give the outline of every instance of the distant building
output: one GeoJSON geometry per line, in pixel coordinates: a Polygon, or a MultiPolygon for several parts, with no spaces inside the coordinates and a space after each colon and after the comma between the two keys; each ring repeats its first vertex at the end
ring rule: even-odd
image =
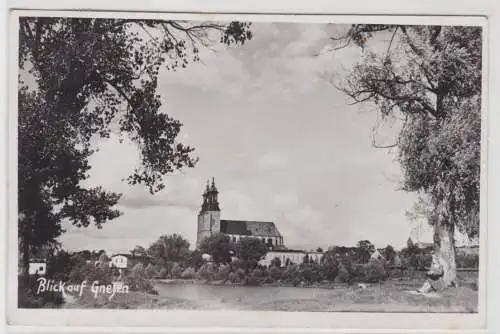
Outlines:
{"type": "Polygon", "coordinates": [[[125,254],[117,254],[112,256],[110,262],[109,261],[109,266],[112,268],[124,269],[128,268],[128,260],[130,256],[125,254]]]}
{"type": "Polygon", "coordinates": [[[38,275],[42,276],[46,274],[47,266],[46,261],[43,259],[31,259],[29,263],[28,272],[29,275],[38,275]]]}
{"type": "Polygon", "coordinates": [[[197,238],[196,245],[198,249],[204,239],[216,233],[222,233],[228,236],[232,242],[237,242],[242,238],[256,238],[261,240],[271,248],[278,248],[284,246],[284,241],[282,236],[274,223],[269,221],[224,220],[220,220],[220,209],[218,201],[218,191],[215,185],[214,179],[212,179],[212,185],[208,182],[203,196],[203,200],[201,209],[198,215],[197,238]]]}
{"type": "Polygon", "coordinates": [[[433,243],[429,242],[419,242],[415,243],[415,246],[419,248],[420,249],[425,249],[432,248],[434,247],[433,243]]]}
{"type": "Polygon", "coordinates": [[[479,256],[479,245],[474,245],[470,246],[464,246],[458,247],[456,248],[456,252],[457,254],[470,255],[475,255],[479,256]]]}
{"type": "Polygon", "coordinates": [[[151,257],[147,256],[134,256],[130,254],[120,253],[119,254],[115,254],[111,256],[109,263],[109,267],[111,268],[126,269],[130,269],[134,267],[138,263],[142,263],[146,265],[151,262],[151,257]]]}
{"type": "Polygon", "coordinates": [[[274,250],[267,252],[264,258],[259,261],[259,265],[260,264],[264,266],[269,266],[273,260],[273,259],[277,258],[281,261],[281,266],[285,266],[287,262],[291,262],[296,264],[300,264],[304,262],[305,257],[307,256],[310,262],[320,263],[323,253],[321,252],[309,252],[302,250],[293,250],[283,249],[281,250],[274,250]]]}
{"type": "Polygon", "coordinates": [[[370,259],[378,260],[384,262],[387,260],[385,258],[378,249],[377,249],[371,254],[370,259]]]}

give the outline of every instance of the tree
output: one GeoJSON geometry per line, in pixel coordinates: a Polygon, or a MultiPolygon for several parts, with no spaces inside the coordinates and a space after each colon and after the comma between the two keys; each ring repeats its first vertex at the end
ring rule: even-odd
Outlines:
{"type": "Polygon", "coordinates": [[[133,266],[131,272],[131,276],[135,278],[144,278],[145,276],[145,268],[143,263],[139,262],[133,266]]]}
{"type": "Polygon", "coordinates": [[[411,238],[410,236],[407,241],[407,247],[408,249],[412,249],[416,247],[411,238]]]}
{"type": "Polygon", "coordinates": [[[434,228],[434,249],[444,265],[443,286],[457,286],[454,233],[456,228],[472,238],[479,234],[479,193],[481,116],[481,63],[482,31],[480,27],[445,26],[357,25],[353,25],[341,39],[347,47],[352,41],[366,51],[365,61],[356,65],[340,88],[356,103],[370,102],[376,105],[383,117],[402,115],[403,126],[396,141],[392,146],[398,148],[398,158],[404,172],[404,190],[416,192],[430,204],[427,220],[434,228]],[[383,52],[369,49],[370,39],[383,33],[389,41],[383,52]]]}
{"type": "Polygon", "coordinates": [[[99,267],[104,269],[109,267],[108,264],[109,260],[110,260],[109,258],[106,254],[106,252],[102,252],[99,257],[98,262],[99,267]]]}
{"type": "Polygon", "coordinates": [[[226,264],[231,262],[231,255],[230,253],[233,249],[233,245],[230,240],[229,236],[221,233],[216,233],[202,240],[199,248],[202,253],[210,254],[213,258],[213,261],[218,264],[226,264]]]}
{"type": "Polygon", "coordinates": [[[48,258],[47,267],[47,272],[46,276],[55,280],[67,281],[69,280],[69,276],[74,266],[81,265],[86,262],[80,259],[73,254],[67,252],[62,250],[48,258]]]}
{"type": "Polygon", "coordinates": [[[383,253],[384,258],[388,261],[389,264],[394,264],[394,259],[396,255],[396,251],[394,249],[391,245],[387,245],[384,250],[383,253]]]}
{"type": "Polygon", "coordinates": [[[130,252],[133,257],[137,256],[140,257],[145,257],[147,256],[147,252],[145,248],[143,246],[137,245],[130,252]]]}
{"type": "Polygon", "coordinates": [[[198,53],[200,45],[209,45],[209,31],[220,32],[221,42],[228,45],[241,44],[252,37],[248,24],[235,22],[224,25],[204,22],[196,23],[155,20],[70,18],[45,17],[21,17],[19,21],[19,67],[20,71],[18,97],[18,194],[19,212],[18,227],[20,252],[26,275],[30,252],[36,247],[57,245],[56,238],[64,232],[60,222],[66,220],[78,227],[86,227],[93,223],[99,228],[106,222],[119,216],[120,212],[115,209],[121,194],[105,191],[101,186],[85,187],[81,182],[89,178],[89,158],[96,149],[93,138],[110,136],[112,127],[117,129],[122,137],[127,136],[139,148],[141,163],[126,180],[131,184],[144,184],[152,194],[165,188],[164,176],[177,170],[194,166],[197,160],[192,154],[193,148],[180,143],[176,138],[183,124],[161,111],[161,104],[157,89],[160,69],[176,70],[200,59],[198,53]]]}
{"type": "Polygon", "coordinates": [[[334,281],[338,274],[340,264],[337,258],[335,251],[330,250],[323,254],[320,262],[321,264],[322,271],[326,279],[331,280],[329,281],[334,281]]]}
{"type": "Polygon", "coordinates": [[[191,267],[197,270],[202,266],[203,262],[202,255],[200,251],[198,250],[193,250],[189,255],[186,263],[185,264],[186,267],[191,267]]]}
{"type": "Polygon", "coordinates": [[[357,243],[357,251],[356,249],[357,258],[358,262],[363,263],[367,263],[369,260],[372,253],[375,249],[375,247],[370,241],[366,240],[362,240],[357,243]]]}
{"type": "Polygon", "coordinates": [[[145,268],[144,270],[144,274],[145,278],[150,278],[148,279],[154,278],[157,274],[157,273],[154,267],[150,262],[145,268]]]}
{"type": "Polygon", "coordinates": [[[152,261],[156,264],[165,265],[170,262],[180,262],[187,261],[190,253],[189,248],[189,242],[180,235],[175,233],[171,235],[163,235],[148,248],[147,253],[152,257],[152,261]]]}
{"type": "Polygon", "coordinates": [[[236,255],[241,262],[242,266],[246,273],[255,268],[264,255],[267,253],[268,249],[264,242],[263,243],[260,239],[248,237],[246,238],[242,238],[236,246],[236,255]]]}
{"type": "Polygon", "coordinates": [[[282,264],[281,259],[279,257],[275,257],[271,260],[270,264],[270,268],[271,267],[281,268],[282,264]]]}

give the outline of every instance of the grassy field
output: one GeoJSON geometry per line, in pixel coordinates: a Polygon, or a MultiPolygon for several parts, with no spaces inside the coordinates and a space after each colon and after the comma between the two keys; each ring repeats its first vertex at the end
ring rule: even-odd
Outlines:
{"type": "Polygon", "coordinates": [[[440,294],[421,295],[412,293],[420,284],[416,282],[387,282],[380,285],[372,285],[363,290],[356,287],[347,287],[343,289],[328,289],[323,293],[315,294],[313,298],[286,298],[278,300],[246,303],[242,301],[240,309],[258,310],[301,311],[358,312],[453,312],[466,313],[477,312],[477,292],[468,287],[452,288],[440,294]]]}
{"type": "Polygon", "coordinates": [[[406,279],[392,279],[382,283],[372,284],[363,289],[353,286],[341,286],[331,289],[280,287],[259,287],[192,284],[167,284],[157,283],[156,288],[158,295],[151,295],[140,292],[131,292],[127,294],[117,294],[110,300],[103,297],[97,299],[88,292],[81,298],[76,298],[63,305],[68,308],[162,309],[223,310],[293,311],[360,312],[453,312],[468,313],[477,312],[478,296],[476,286],[477,273],[460,273],[461,283],[460,288],[451,288],[438,294],[422,295],[414,292],[422,285],[422,278],[406,279]]]}

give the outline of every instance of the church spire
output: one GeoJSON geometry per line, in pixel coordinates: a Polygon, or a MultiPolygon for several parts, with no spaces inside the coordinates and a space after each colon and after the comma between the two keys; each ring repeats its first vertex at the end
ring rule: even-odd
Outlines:
{"type": "Polygon", "coordinates": [[[215,181],[213,176],[212,181],[210,185],[210,180],[207,180],[206,188],[204,193],[203,194],[203,202],[201,210],[201,212],[212,211],[220,211],[218,200],[218,191],[215,185],[215,181]]]}

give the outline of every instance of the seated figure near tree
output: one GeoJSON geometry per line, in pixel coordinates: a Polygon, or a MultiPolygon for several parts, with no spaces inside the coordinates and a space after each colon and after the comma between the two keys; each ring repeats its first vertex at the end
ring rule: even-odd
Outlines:
{"type": "Polygon", "coordinates": [[[439,258],[434,250],[432,253],[432,262],[428,272],[426,274],[427,279],[421,288],[417,290],[420,293],[427,293],[440,290],[444,288],[442,278],[444,274],[444,268],[441,262],[440,257],[439,258]]]}

